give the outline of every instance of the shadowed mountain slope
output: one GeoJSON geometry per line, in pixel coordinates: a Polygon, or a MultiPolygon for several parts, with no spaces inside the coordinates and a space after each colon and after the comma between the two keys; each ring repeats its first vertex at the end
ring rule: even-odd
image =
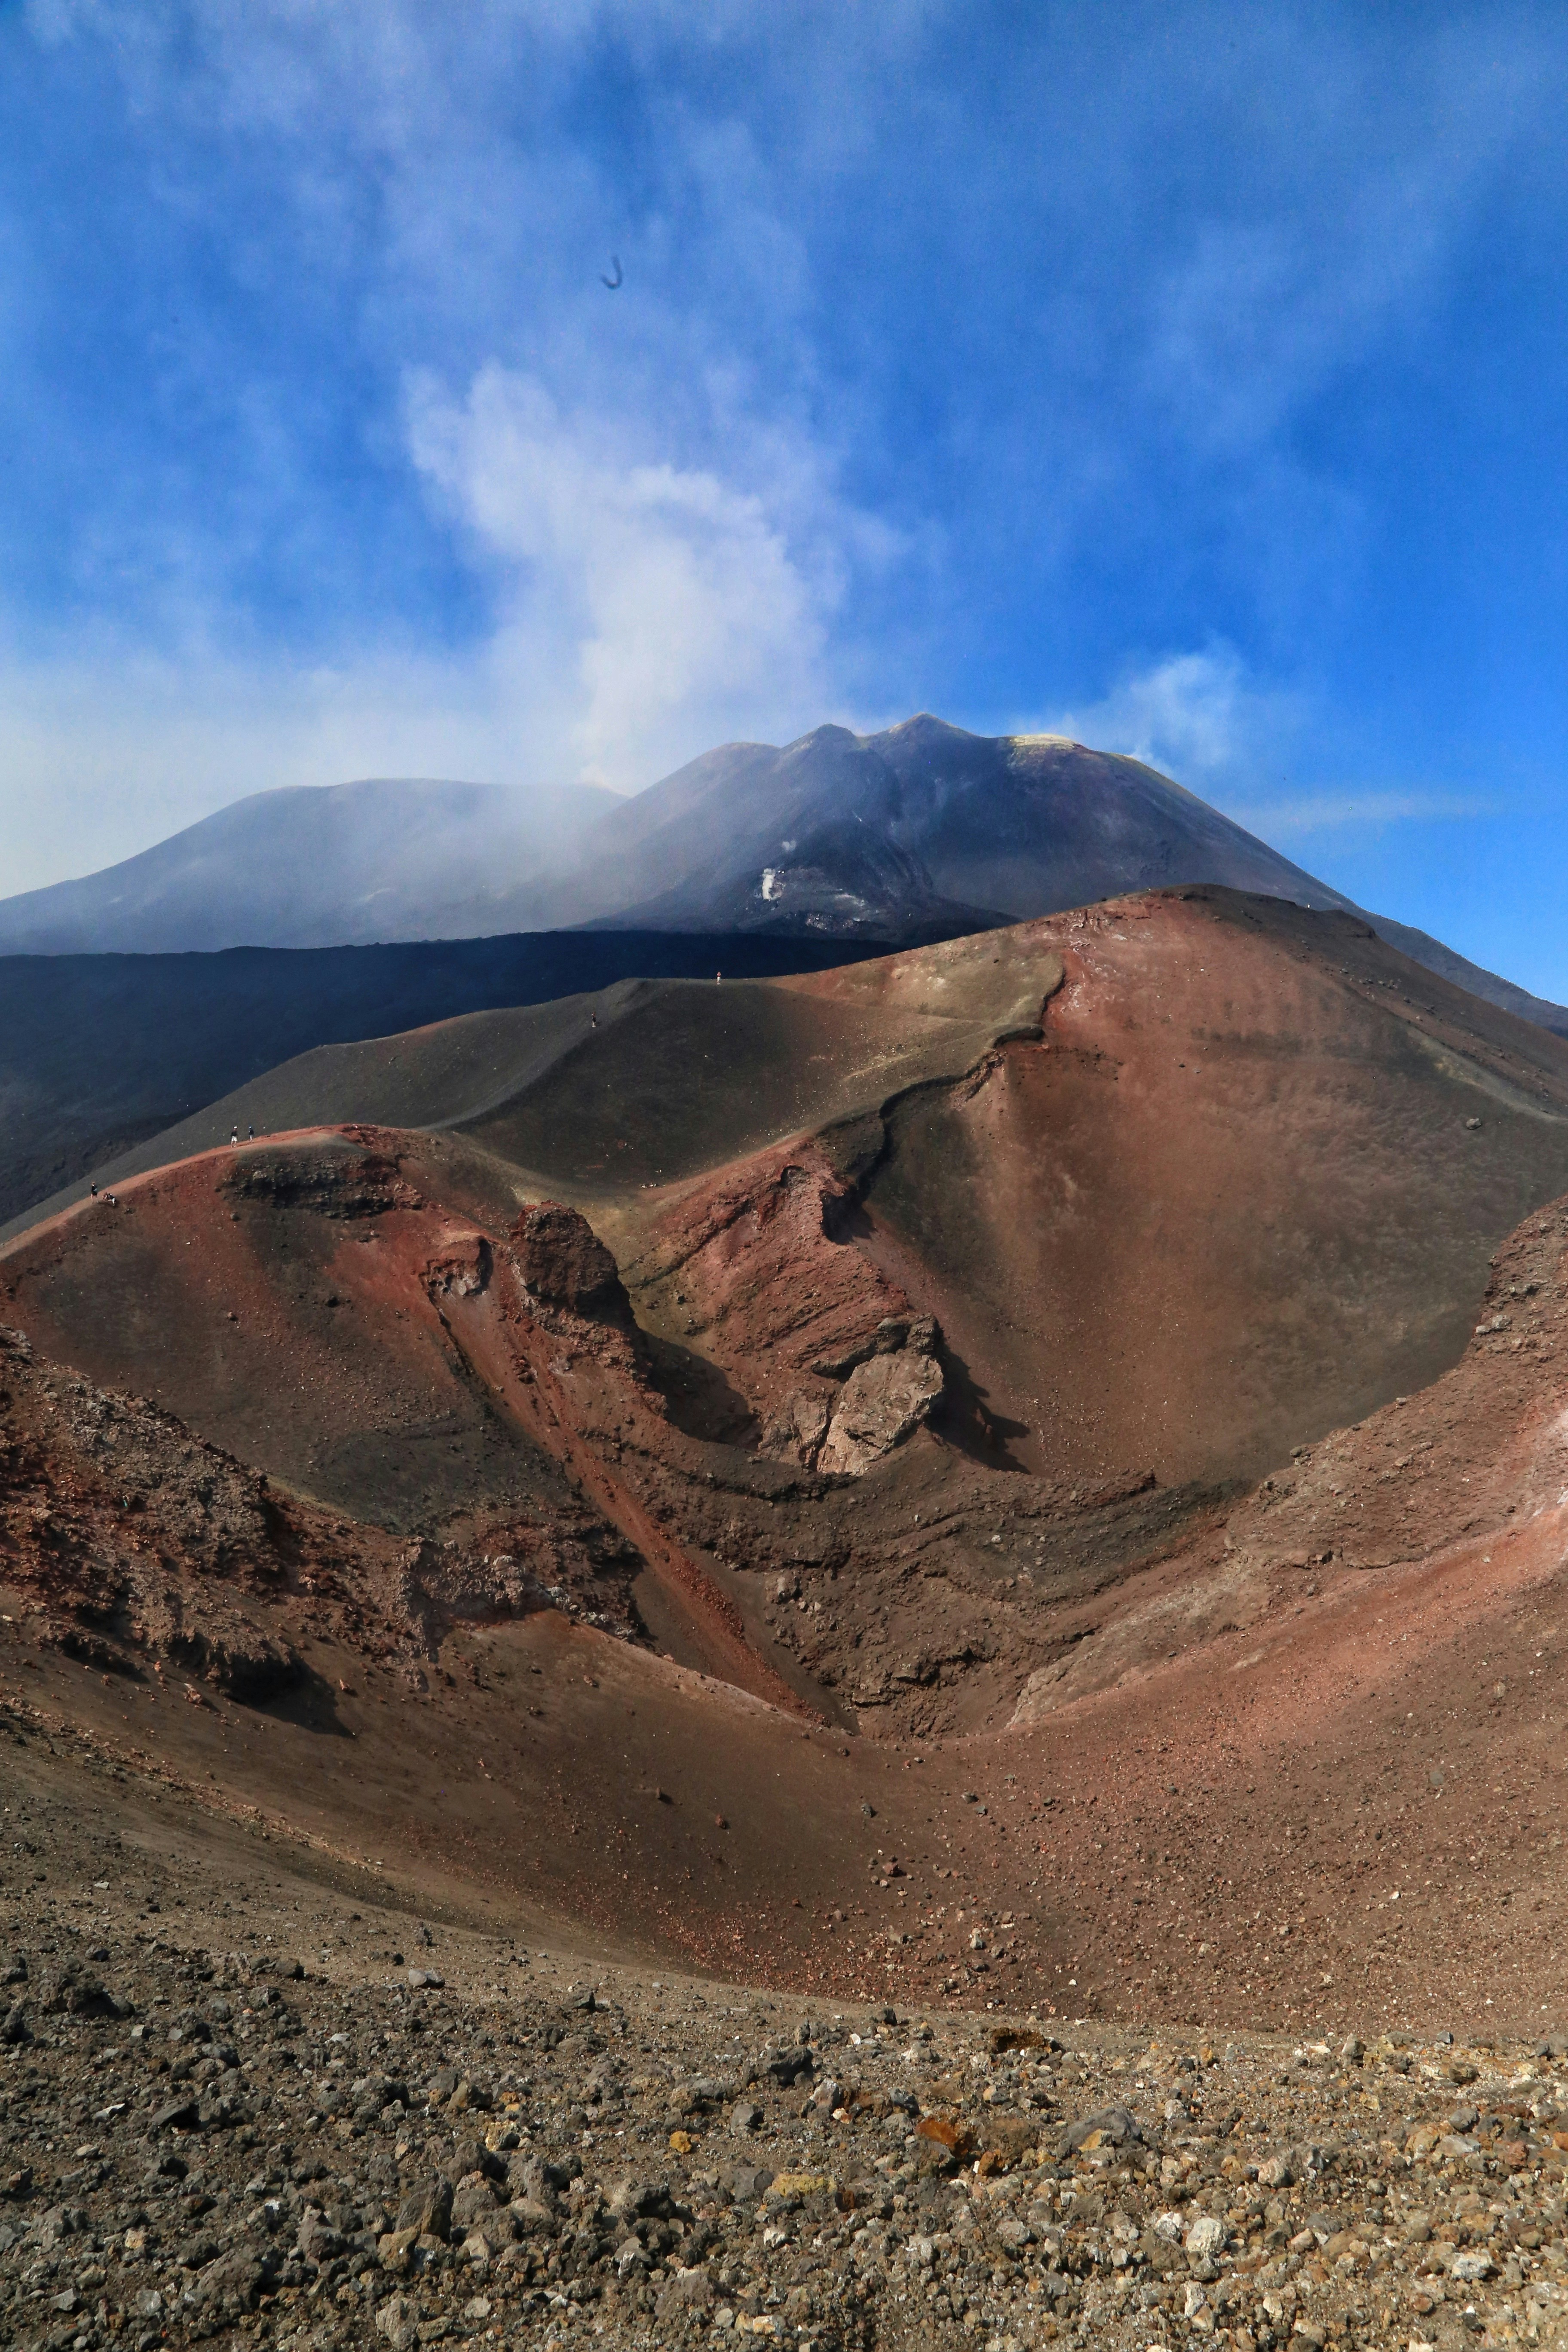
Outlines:
{"type": "Polygon", "coordinates": [[[0,949],[30,952],[209,950],[234,946],[310,947],[608,923],[622,929],[785,931],[903,940],[952,934],[1147,887],[1202,880],[1283,893],[1313,906],[1342,905],[1336,894],[1152,769],[1057,738],[981,739],[923,714],[873,737],[826,725],[785,747],[722,745],[628,801],[600,793],[524,793],[494,787],[409,781],[258,793],[104,872],[0,901],[0,949]]]}
{"type": "Polygon", "coordinates": [[[628,932],[606,934],[554,933],[309,950],[236,949],[212,955],[0,957],[0,1224],[268,1069],[318,1045],[377,1037],[481,1008],[524,1005],[606,986],[629,975],[779,973],[875,951],[821,941],[628,932]]]}
{"type": "Polygon", "coordinates": [[[960,907],[993,920],[1025,918],[1160,885],[1206,881],[1281,895],[1321,908],[1347,902],[1190,793],[1141,762],[1053,737],[978,738],[923,713],[878,735],[859,738],[842,727],[823,727],[787,747],[726,745],[609,812],[595,828],[595,870],[584,885],[573,885],[578,919],[609,917],[687,929],[698,924],[899,934],[921,919],[942,919],[960,907]]]}
{"type": "Polygon", "coordinates": [[[1417,963],[1510,1011],[1568,1035],[1568,1013],[1478,967],[1422,931],[1365,911],[1146,763],[1054,736],[980,738],[923,713],[870,738],[826,726],[786,747],[725,745],[605,814],[594,829],[594,873],[561,883],[564,919],[772,929],[897,939],[1047,914],[1152,887],[1208,883],[1356,914],[1417,963]]]}

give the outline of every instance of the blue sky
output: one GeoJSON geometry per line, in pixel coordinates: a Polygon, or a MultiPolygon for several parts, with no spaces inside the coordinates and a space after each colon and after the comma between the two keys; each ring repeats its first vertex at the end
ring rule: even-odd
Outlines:
{"type": "Polygon", "coordinates": [[[642,783],[729,735],[785,740],[829,716],[869,727],[924,707],[981,730],[1057,726],[1152,759],[1339,886],[1549,994],[1568,998],[1564,929],[1568,320],[1568,17],[1552,6],[995,5],[477,0],[460,9],[359,0],[0,0],[0,887],[19,888],[110,861],[250,789],[385,772],[642,783]]]}

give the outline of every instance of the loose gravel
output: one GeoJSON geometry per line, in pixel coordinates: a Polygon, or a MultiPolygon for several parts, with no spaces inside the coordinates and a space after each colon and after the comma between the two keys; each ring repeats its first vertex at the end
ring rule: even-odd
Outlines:
{"type": "Polygon", "coordinates": [[[1568,2043],[1154,2035],[977,2016],[828,2007],[576,1960],[323,1887],[279,1854],[251,1873],[182,1840],[176,1822],[142,1840],[13,1777],[4,1786],[8,1866],[0,1912],[0,2341],[57,2352],[204,2342],[320,2347],[439,2343],[721,2347],[755,2337],[815,2352],[874,2347],[1227,2344],[1237,2351],[1568,2341],[1568,2043]]]}

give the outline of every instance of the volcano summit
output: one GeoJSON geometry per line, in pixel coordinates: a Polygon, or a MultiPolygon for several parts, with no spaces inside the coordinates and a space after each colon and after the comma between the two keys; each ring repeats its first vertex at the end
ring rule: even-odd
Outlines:
{"type": "MultiPolygon", "coordinates": [[[[533,793],[447,782],[396,781],[257,793],[105,872],[0,900],[0,954],[165,953],[246,946],[318,948],[400,940],[447,940],[574,927],[911,944],[1058,911],[1134,890],[1213,883],[1324,909],[1357,910],[1341,895],[1148,764],[1054,735],[980,737],[923,713],[871,736],[827,724],[784,746],[725,743],[626,800],[591,790],[533,793]]],[[[1514,1013],[1568,1032],[1568,1013],[1472,965],[1423,933],[1373,916],[1373,928],[1415,961],[1514,1013]]]]}

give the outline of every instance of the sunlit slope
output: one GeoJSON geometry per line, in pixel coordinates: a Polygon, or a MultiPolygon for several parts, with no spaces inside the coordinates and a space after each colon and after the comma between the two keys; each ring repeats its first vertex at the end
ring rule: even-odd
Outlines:
{"type": "Polygon", "coordinates": [[[1163,1479],[1256,1474],[1300,1442],[1434,1378],[1460,1353],[1497,1245],[1531,1208],[1568,1186],[1568,1045],[1412,966],[1349,918],[1312,918],[1269,900],[1203,893],[1123,902],[1050,927],[1068,967],[1040,1047],[1010,1047],[984,1087],[926,1092],[900,1106],[862,1201],[872,1228],[898,1262],[918,1264],[952,1343],[1019,1432],[1026,1457],[1097,1475],[1146,1466],[1163,1479]]]}
{"type": "Polygon", "coordinates": [[[596,996],[463,1020],[299,1058],[142,1150],[148,1165],[226,1136],[359,1122],[447,1134],[487,1199],[559,1197],[582,1206],[617,1255],[648,1328],[714,1367],[763,1417],[813,1382],[827,1334],[810,1301],[868,1298],[878,1282],[942,1324],[952,1378],[1012,1461],[1091,1483],[1150,1472],[1167,1484],[1249,1475],[1307,1439],[1433,1377],[1457,1358],[1496,1245],[1532,1206],[1568,1189],[1568,1045],[1415,967],[1355,919],[1219,890],[1156,893],[831,971],[771,982],[627,983],[596,996]],[[815,1139],[810,1190],[773,1220],[780,1153],[815,1139]]]}

